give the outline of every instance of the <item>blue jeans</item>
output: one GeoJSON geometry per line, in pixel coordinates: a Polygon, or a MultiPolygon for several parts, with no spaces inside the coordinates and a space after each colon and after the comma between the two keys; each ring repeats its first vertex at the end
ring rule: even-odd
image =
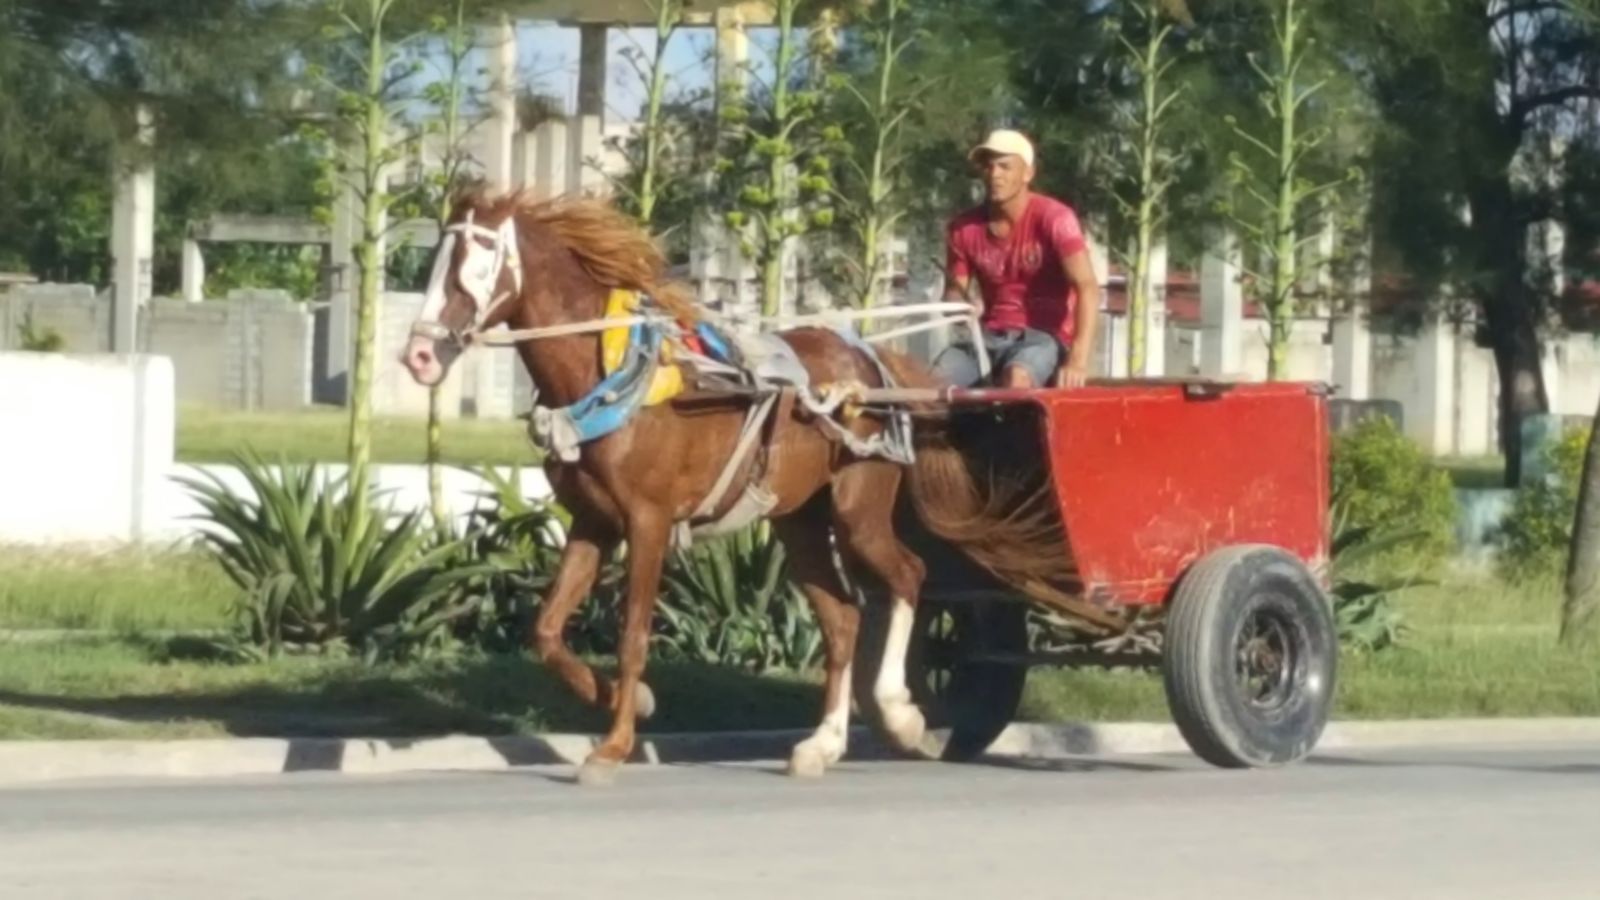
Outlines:
{"type": "MultiPolygon", "coordinates": [[[[1055,336],[1033,329],[1014,329],[992,330],[986,328],[981,331],[991,366],[990,384],[1001,383],[1006,367],[1019,366],[1027,371],[1036,387],[1050,386],[1058,369],[1066,357],[1066,350],[1055,336]]],[[[958,387],[976,387],[981,379],[976,355],[972,343],[968,340],[950,344],[934,361],[933,369],[936,374],[958,387]]]]}

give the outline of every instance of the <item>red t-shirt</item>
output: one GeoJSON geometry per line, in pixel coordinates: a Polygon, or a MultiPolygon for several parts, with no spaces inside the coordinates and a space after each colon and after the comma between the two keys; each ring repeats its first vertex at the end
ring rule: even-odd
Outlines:
{"type": "Polygon", "coordinates": [[[949,278],[975,277],[984,299],[983,326],[993,329],[1020,329],[1026,327],[1057,335],[1068,346],[1075,337],[1077,290],[1064,271],[1064,261],[1087,246],[1079,220],[1073,209],[1060,201],[1035,193],[1006,240],[990,234],[987,209],[981,206],[956,215],[947,228],[947,265],[949,278]]]}

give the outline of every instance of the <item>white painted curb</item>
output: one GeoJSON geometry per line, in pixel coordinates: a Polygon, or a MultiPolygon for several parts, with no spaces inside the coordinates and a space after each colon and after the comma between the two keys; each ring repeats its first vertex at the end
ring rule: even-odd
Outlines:
{"type": "MultiPolygon", "coordinates": [[[[156,741],[0,741],[0,787],[82,780],[254,776],[317,771],[356,775],[452,771],[503,771],[531,765],[577,765],[600,741],[593,735],[555,734],[525,737],[448,737],[417,739],[223,739],[156,741]]],[[[1358,749],[1600,743],[1600,718],[1421,720],[1331,723],[1318,745],[1318,752],[1358,749]]],[[[1190,753],[1175,727],[1165,723],[1012,724],[989,749],[996,756],[1051,758],[1190,753]]],[[[643,736],[633,762],[645,765],[786,759],[792,746],[810,734],[807,730],[643,736]]],[[[851,759],[887,759],[891,755],[863,729],[853,729],[851,759]]],[[[937,753],[938,736],[932,736],[928,750],[937,753]]]]}

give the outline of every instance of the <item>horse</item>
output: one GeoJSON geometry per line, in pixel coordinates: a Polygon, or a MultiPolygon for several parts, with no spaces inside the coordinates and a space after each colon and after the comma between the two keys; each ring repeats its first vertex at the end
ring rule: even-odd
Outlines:
{"type": "MultiPolygon", "coordinates": [[[[789,774],[818,777],[845,755],[852,693],[850,673],[861,616],[835,562],[835,553],[850,575],[875,577],[891,604],[882,659],[871,693],[877,710],[862,712],[895,750],[915,753],[927,726],[906,685],[906,654],[927,567],[897,535],[894,516],[905,486],[922,521],[984,564],[1013,578],[1033,578],[1043,546],[1060,556],[1060,535],[1045,535],[971,471],[958,450],[919,427],[914,463],[861,453],[860,447],[887,428],[880,416],[829,416],[786,402],[769,412],[760,450],[729,466],[743,435],[748,438],[752,397],[689,390],[667,402],[641,406],[611,431],[566,454],[547,452],[543,463],[554,497],[571,515],[567,541],[528,638],[529,649],[583,701],[611,713],[611,728],[578,769],[579,784],[609,784],[634,750],[636,726],[656,705],[643,678],[654,607],[674,531],[699,513],[703,522],[731,514],[742,492],[735,488],[712,494],[731,471],[741,488],[759,482],[769,500],[756,517],[768,520],[824,637],[825,672],[821,721],[791,752],[789,774]],[[599,566],[622,541],[626,547],[626,588],[615,680],[601,678],[566,646],[563,628],[594,584],[599,566]]],[[[667,281],[664,255],[644,229],[606,200],[567,196],[541,201],[520,190],[495,194],[478,187],[459,195],[434,254],[433,279],[400,360],[418,385],[437,386],[463,351],[503,324],[515,334],[544,328],[540,338],[510,340],[546,408],[567,408],[593,394],[606,377],[604,335],[594,327],[619,289],[647,297],[654,308],[690,330],[705,317],[685,287],[667,281]]],[[[880,348],[875,355],[832,329],[806,327],[777,332],[814,384],[887,385],[886,373],[901,386],[935,386],[941,383],[915,359],[880,348]]]]}

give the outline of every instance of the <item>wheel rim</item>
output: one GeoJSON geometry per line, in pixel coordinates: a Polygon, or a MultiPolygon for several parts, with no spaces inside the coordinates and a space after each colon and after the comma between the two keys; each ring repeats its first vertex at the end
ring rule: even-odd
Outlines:
{"type": "Polygon", "coordinates": [[[1302,655],[1297,625],[1293,618],[1272,604],[1256,607],[1242,622],[1235,644],[1235,677],[1240,696],[1251,709],[1260,712],[1271,712],[1283,708],[1295,695],[1299,683],[1298,669],[1302,655]]]}
{"type": "Polygon", "coordinates": [[[941,606],[929,616],[924,629],[918,678],[926,697],[920,702],[943,701],[947,699],[960,657],[960,627],[952,610],[941,606]]]}

